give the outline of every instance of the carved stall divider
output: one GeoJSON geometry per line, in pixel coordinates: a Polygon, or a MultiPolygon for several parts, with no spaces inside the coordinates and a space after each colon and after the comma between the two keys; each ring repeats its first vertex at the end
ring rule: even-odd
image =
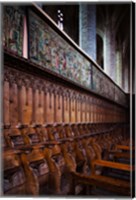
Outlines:
{"type": "Polygon", "coordinates": [[[4,85],[4,112],[4,124],[11,124],[12,127],[14,127],[18,124],[28,124],[26,125],[35,124],[40,124],[60,122],[60,123],[65,122],[71,123],[78,122],[106,123],[115,122],[125,122],[125,110],[117,105],[111,103],[106,100],[97,98],[93,95],[89,95],[82,92],[77,91],[59,84],[55,84],[55,82],[40,78],[17,70],[5,66],[4,85]]]}

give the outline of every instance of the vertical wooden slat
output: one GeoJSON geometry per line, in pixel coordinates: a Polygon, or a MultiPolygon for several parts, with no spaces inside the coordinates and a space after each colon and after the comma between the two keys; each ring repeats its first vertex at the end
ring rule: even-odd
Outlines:
{"type": "Polygon", "coordinates": [[[76,116],[77,118],[77,122],[79,122],[79,96],[77,99],[77,103],[76,101],[77,105],[77,112],[76,116]]]}
{"type": "Polygon", "coordinates": [[[35,100],[34,98],[35,104],[35,123],[38,124],[39,124],[39,91],[40,90],[36,89],[35,94],[35,100]]]}
{"type": "Polygon", "coordinates": [[[74,96],[71,100],[71,122],[73,122],[74,124],[75,120],[75,101],[74,96]]]}
{"type": "Polygon", "coordinates": [[[23,115],[24,121],[25,124],[30,124],[31,123],[32,113],[32,98],[31,94],[32,96],[31,89],[29,88],[25,88],[25,96],[26,94],[24,105],[24,112],[23,113],[24,117],[23,115]]]}
{"type": "Polygon", "coordinates": [[[54,93],[54,122],[58,121],[57,120],[56,113],[57,113],[56,100],[56,93],[54,93]]]}
{"type": "Polygon", "coordinates": [[[32,92],[32,123],[35,123],[36,121],[36,100],[35,102],[36,98],[36,91],[33,87],[32,92]]]}
{"type": "Polygon", "coordinates": [[[83,97],[82,108],[82,122],[85,122],[85,104],[84,99],[83,97]]]}
{"type": "Polygon", "coordinates": [[[66,97],[65,95],[64,98],[64,122],[66,122],[66,117],[67,107],[66,102],[67,104],[66,97]]]}
{"type": "Polygon", "coordinates": [[[25,87],[26,86],[22,85],[21,92],[21,101],[22,115],[22,124],[25,124],[25,114],[26,110],[25,110],[26,96],[26,92],[25,87]]]}
{"type": "Polygon", "coordinates": [[[10,105],[9,101],[9,97],[10,99],[9,94],[9,82],[8,81],[4,81],[3,94],[3,116],[4,114],[3,119],[4,124],[9,124],[10,122],[10,115],[9,110],[10,112],[9,107],[9,103],[10,105]]]}
{"type": "Polygon", "coordinates": [[[92,105],[91,97],[89,97],[89,122],[91,122],[91,103],[92,105]]]}
{"type": "Polygon", "coordinates": [[[44,92],[44,121],[46,124],[47,120],[47,95],[45,90],[44,92]]]}
{"type": "Polygon", "coordinates": [[[68,95],[66,95],[65,102],[65,113],[64,114],[65,118],[65,122],[67,122],[68,124],[69,120],[69,99],[68,95]]]}
{"type": "Polygon", "coordinates": [[[60,93],[58,93],[56,97],[56,122],[62,122],[62,97],[60,93]]]}
{"type": "Polygon", "coordinates": [[[87,96],[85,99],[85,122],[87,122],[87,96]]]}
{"type": "Polygon", "coordinates": [[[64,111],[65,113],[64,106],[64,95],[62,95],[62,107],[61,105],[62,113],[62,122],[64,122],[64,111]]]}
{"type": "Polygon", "coordinates": [[[91,121],[93,124],[93,98],[92,96],[92,100],[91,109],[91,121]]]}
{"type": "Polygon", "coordinates": [[[32,122],[32,106],[33,102],[32,95],[32,88],[30,86],[29,91],[28,95],[29,95],[28,99],[29,111],[28,110],[29,114],[29,118],[30,116],[29,120],[29,124],[33,123],[32,122]]]}
{"type": "Polygon", "coordinates": [[[49,92],[47,92],[47,122],[52,123],[54,122],[54,97],[53,93],[49,92]]]}
{"type": "Polygon", "coordinates": [[[25,87],[24,86],[23,91],[24,100],[22,104],[23,106],[23,124],[28,124],[29,122],[29,89],[25,87]]]}
{"type": "Polygon", "coordinates": [[[81,98],[80,105],[80,115],[81,123],[83,119],[82,116],[82,100],[81,98]]]}
{"type": "Polygon", "coordinates": [[[42,97],[41,101],[41,105],[42,111],[41,110],[42,118],[41,122],[43,125],[44,121],[44,91],[42,89],[42,96],[40,97],[42,97]]]}
{"type": "Polygon", "coordinates": [[[75,100],[75,122],[77,122],[78,121],[77,116],[78,113],[77,108],[77,97],[75,100]]]}
{"type": "Polygon", "coordinates": [[[52,96],[48,93],[50,92],[47,92],[47,97],[46,95],[47,99],[46,98],[47,102],[47,105],[46,103],[47,109],[47,122],[51,122],[50,121],[51,107],[50,96],[52,96]]]}
{"type": "Polygon", "coordinates": [[[22,117],[22,113],[23,115],[22,108],[22,100],[21,96],[22,92],[21,93],[22,89],[22,86],[18,85],[18,121],[21,125],[23,120],[22,117]]]}
{"type": "Polygon", "coordinates": [[[29,102],[29,89],[30,88],[26,87],[26,100],[25,105],[28,106],[29,102]]]}
{"type": "Polygon", "coordinates": [[[87,96],[87,122],[89,122],[89,98],[87,96]]]}
{"type": "Polygon", "coordinates": [[[17,108],[18,110],[17,99],[18,99],[17,96],[17,88],[16,84],[13,83],[12,86],[10,83],[9,96],[9,101],[10,103],[9,105],[10,109],[9,107],[10,112],[9,110],[10,118],[10,122],[12,126],[16,126],[18,122],[18,112],[17,108]]]}
{"type": "Polygon", "coordinates": [[[71,105],[71,97],[69,97],[69,122],[71,122],[71,108],[72,110],[71,105]]]}
{"type": "Polygon", "coordinates": [[[44,112],[43,99],[43,97],[44,95],[42,90],[41,89],[38,93],[38,103],[37,107],[38,105],[37,111],[38,109],[37,117],[37,121],[39,124],[43,124],[44,120],[44,116],[43,118],[44,112]]]}

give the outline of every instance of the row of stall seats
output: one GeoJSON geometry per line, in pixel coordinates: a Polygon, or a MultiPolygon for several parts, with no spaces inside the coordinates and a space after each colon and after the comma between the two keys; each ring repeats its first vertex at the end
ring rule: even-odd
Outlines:
{"type": "Polygon", "coordinates": [[[10,126],[4,126],[3,149],[3,169],[4,173],[3,190],[3,195],[23,195],[27,196],[65,195],[76,195],[78,194],[91,195],[94,187],[101,187],[110,191],[118,195],[130,195],[130,180],[125,180],[118,178],[106,176],[104,168],[110,168],[119,170],[129,172],[133,169],[129,162],[127,163],[119,162],[116,159],[123,157],[129,161],[130,159],[129,153],[121,149],[121,146],[129,147],[129,138],[122,124],[102,124],[80,123],[60,123],[58,124],[34,125],[30,126],[26,125],[19,125],[15,128],[11,128],[10,126]]]}

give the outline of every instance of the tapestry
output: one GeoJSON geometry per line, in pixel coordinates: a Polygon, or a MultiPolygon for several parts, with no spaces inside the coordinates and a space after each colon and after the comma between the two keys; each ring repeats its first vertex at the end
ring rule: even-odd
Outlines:
{"type": "MultiPolygon", "coordinates": [[[[43,20],[33,12],[34,11],[29,10],[28,15],[29,18],[28,22],[29,48],[29,59],[34,62],[59,74],[89,89],[94,92],[110,99],[121,104],[126,104],[126,97],[124,92],[119,88],[102,72],[94,65],[83,55],[66,41],[56,32],[43,20]]],[[[25,11],[23,6],[4,6],[3,13],[3,37],[2,35],[3,42],[3,46],[9,49],[20,56],[23,56],[23,47],[24,21],[25,11]]]]}
{"type": "Polygon", "coordinates": [[[15,53],[22,56],[23,50],[23,41],[24,17],[24,11],[23,7],[15,6],[4,6],[3,9],[3,32],[2,36],[3,42],[3,46],[15,53]]]}
{"type": "Polygon", "coordinates": [[[91,69],[92,73],[92,79],[91,90],[109,99],[114,100],[114,101],[120,103],[118,104],[126,105],[127,101],[126,100],[126,96],[124,92],[119,88],[110,80],[109,79],[108,77],[93,65],[92,66],[92,71],[91,69]]]}
{"type": "Polygon", "coordinates": [[[114,98],[114,84],[111,83],[113,82],[110,82],[108,78],[98,69],[94,66],[92,66],[93,76],[93,81],[92,90],[101,95],[113,100],[114,98]]]}
{"type": "Polygon", "coordinates": [[[45,22],[33,12],[29,10],[29,46],[30,52],[29,56],[31,60],[31,61],[36,62],[36,63],[52,70],[72,80],[73,81],[90,88],[90,62],[82,55],[70,45],[57,33],[45,22]]]}

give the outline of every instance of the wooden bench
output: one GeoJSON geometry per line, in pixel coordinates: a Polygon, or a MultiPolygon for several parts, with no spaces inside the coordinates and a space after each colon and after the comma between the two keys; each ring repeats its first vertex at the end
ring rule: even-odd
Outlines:
{"type": "Polygon", "coordinates": [[[129,172],[134,170],[134,166],[132,166],[128,164],[124,164],[116,162],[114,162],[103,160],[93,160],[92,163],[92,169],[91,170],[92,174],[95,174],[95,167],[98,166],[105,167],[113,169],[116,169],[129,172]]]}
{"type": "Polygon", "coordinates": [[[93,175],[89,176],[85,175],[75,172],[71,172],[72,175],[74,180],[74,185],[76,185],[76,183],[80,183],[84,185],[84,184],[88,186],[93,186],[98,187],[104,189],[108,191],[114,192],[115,194],[116,196],[116,194],[128,196],[130,195],[130,182],[123,180],[113,178],[99,175],[93,175]]]}

